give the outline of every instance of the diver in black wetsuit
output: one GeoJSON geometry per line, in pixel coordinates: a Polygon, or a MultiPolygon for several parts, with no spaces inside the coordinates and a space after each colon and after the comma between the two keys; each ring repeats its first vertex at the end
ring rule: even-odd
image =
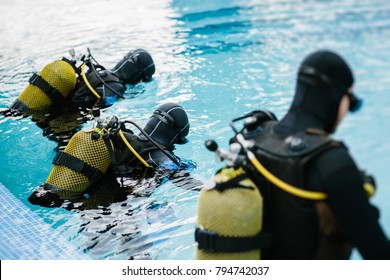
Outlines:
{"type": "Polygon", "coordinates": [[[164,179],[169,179],[176,185],[186,189],[195,189],[203,184],[189,176],[191,170],[195,168],[195,164],[190,161],[181,160],[173,152],[176,144],[184,144],[189,131],[189,121],[186,112],[180,105],[173,103],[166,103],[157,108],[143,130],[136,123],[129,121],[119,122],[118,118],[112,116],[106,119],[98,117],[96,120],[94,133],[89,128],[79,132],[73,137],[64,151],[59,151],[53,161],[55,165],[46,182],[35,190],[29,198],[30,203],[48,207],[59,207],[66,201],[67,208],[75,208],[73,204],[82,201],[90,208],[94,205],[106,205],[124,198],[128,195],[141,196],[148,196],[161,184],[164,179]],[[137,135],[125,125],[130,123],[141,132],[137,135]]]}
{"type": "MultiPolygon", "coordinates": [[[[271,248],[264,251],[269,259],[321,259],[348,258],[351,248],[349,243],[356,247],[365,259],[390,259],[390,243],[386,237],[378,221],[379,214],[377,209],[370,204],[367,194],[362,186],[367,176],[363,176],[352,159],[345,145],[339,142],[333,142],[311,156],[306,157],[306,162],[301,162],[298,170],[286,160],[278,163],[272,155],[272,146],[268,152],[258,150],[257,157],[267,164],[270,171],[286,181],[294,183],[308,190],[327,193],[327,200],[320,202],[310,201],[292,196],[271,185],[265,195],[270,201],[265,203],[265,230],[272,233],[273,239],[271,248]]],[[[295,96],[288,112],[282,119],[269,127],[267,135],[277,141],[285,141],[294,146],[293,153],[305,148],[305,136],[302,136],[303,141],[294,141],[304,134],[324,136],[333,133],[348,110],[352,111],[357,110],[361,103],[352,92],[353,76],[348,64],[338,55],[329,51],[318,51],[306,57],[299,69],[295,96]]],[[[260,141],[255,144],[262,145],[260,141]]]]}
{"type": "Polygon", "coordinates": [[[122,152],[117,155],[116,162],[113,167],[115,174],[121,178],[120,183],[126,187],[133,186],[136,188],[140,186],[139,182],[146,178],[149,178],[148,183],[143,182],[143,187],[135,190],[134,194],[138,196],[146,196],[151,194],[161,183],[166,178],[170,180],[176,185],[186,189],[198,189],[203,183],[191,177],[189,172],[196,167],[193,162],[180,160],[173,152],[176,144],[185,144],[187,141],[186,137],[189,132],[190,126],[188,117],[184,109],[180,105],[173,103],[167,103],[160,106],[155,110],[143,130],[164,149],[159,149],[148,141],[144,134],[140,133],[137,137],[138,144],[135,144],[140,155],[150,167],[144,165],[136,156],[123,146],[119,148],[122,152]]]}
{"type": "Polygon", "coordinates": [[[116,100],[123,97],[126,90],[126,85],[135,85],[142,81],[146,82],[150,81],[155,71],[154,61],[149,53],[143,49],[136,49],[131,51],[110,70],[98,64],[91,55],[88,48],[89,54],[83,57],[81,66],[76,66],[77,62],[74,51],[70,51],[72,60],[66,58],[49,64],[39,73],[32,76],[27,87],[11,105],[8,109],[0,112],[5,116],[10,117],[32,116],[32,120],[43,130],[43,134],[50,139],[59,143],[59,150],[63,149],[73,134],[77,132],[83,123],[93,118],[89,112],[91,107],[105,108],[113,105],[116,100]]]}
{"type": "Polygon", "coordinates": [[[124,93],[126,89],[126,85],[135,85],[141,82],[149,82],[155,72],[155,64],[150,54],[145,49],[135,49],[126,54],[115,66],[112,70],[105,69],[105,68],[98,64],[95,66],[92,60],[94,60],[92,56],[84,62],[90,68],[86,74],[86,80],[81,73],[76,90],[72,93],[69,99],[71,104],[83,107],[97,106],[101,108],[110,106],[119,98],[124,98],[124,93]],[[89,87],[88,82],[94,88],[89,87]]]}
{"type": "MultiPolygon", "coordinates": [[[[188,135],[190,127],[188,117],[184,109],[180,105],[173,103],[167,103],[162,105],[155,110],[144,128],[144,132],[155,141],[159,143],[164,149],[159,149],[148,140],[142,132],[132,140],[138,142],[135,145],[140,148],[136,148],[136,149],[141,157],[145,160],[147,164],[156,167],[166,166],[168,167],[174,165],[179,166],[180,164],[173,154],[174,144],[186,144],[186,136],[188,135]]],[[[118,149],[122,151],[117,156],[115,169],[119,175],[127,173],[129,168],[136,166],[141,163],[131,151],[123,146],[123,143],[119,143],[121,144],[118,149]]]]}
{"type": "Polygon", "coordinates": [[[27,87],[11,105],[6,113],[10,114],[23,113],[30,114],[50,108],[58,109],[64,107],[78,106],[84,108],[91,108],[95,106],[102,108],[110,106],[119,98],[122,98],[127,84],[134,85],[142,81],[146,82],[150,81],[155,71],[155,65],[151,56],[146,50],[140,49],[136,49],[131,51],[118,62],[112,70],[107,69],[95,61],[88,48],[88,55],[84,55],[81,59],[81,65],[77,66],[77,61],[74,50],[71,50],[72,59],[63,58],[62,60],[56,61],[45,66],[40,73],[34,73],[30,79],[27,87]],[[89,70],[84,70],[86,65],[89,70]]]}

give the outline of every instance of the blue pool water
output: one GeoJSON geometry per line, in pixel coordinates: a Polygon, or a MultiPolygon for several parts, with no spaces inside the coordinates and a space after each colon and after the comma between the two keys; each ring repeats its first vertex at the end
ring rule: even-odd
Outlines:
{"type": "MultiPolygon", "coordinates": [[[[212,154],[205,149],[203,143],[208,137],[216,140],[224,147],[233,134],[228,126],[230,120],[249,111],[261,108],[273,111],[280,118],[288,108],[293,94],[297,66],[309,52],[322,48],[332,49],[343,55],[353,68],[356,80],[355,92],[366,101],[363,110],[357,114],[348,116],[334,137],[346,140],[358,165],[375,175],[379,188],[372,202],[381,209],[381,223],[390,237],[390,174],[387,169],[390,164],[390,100],[387,96],[390,83],[390,5],[387,0],[360,1],[356,0],[338,1],[254,0],[225,0],[205,1],[197,0],[105,1],[48,0],[30,1],[0,1],[0,15],[2,19],[0,47],[0,109],[7,108],[25,87],[31,74],[50,62],[67,54],[67,50],[73,48],[79,53],[84,53],[89,46],[95,58],[106,67],[112,67],[131,49],[140,47],[148,50],[154,58],[157,71],[152,82],[127,88],[127,99],[119,101],[106,110],[105,114],[118,114],[121,119],[129,119],[143,125],[154,108],[163,103],[171,101],[179,103],[188,111],[191,126],[188,144],[177,147],[176,154],[182,158],[193,160],[198,165],[191,175],[202,181],[207,181],[220,165],[216,163],[212,154]]],[[[52,167],[56,144],[42,135],[42,131],[30,118],[8,119],[0,116],[0,181],[10,192],[74,246],[78,247],[93,259],[193,259],[195,247],[193,235],[196,213],[197,193],[178,188],[168,181],[164,183],[148,198],[130,198],[105,208],[77,212],[33,206],[26,200],[32,191],[46,179],[52,167]]]]}

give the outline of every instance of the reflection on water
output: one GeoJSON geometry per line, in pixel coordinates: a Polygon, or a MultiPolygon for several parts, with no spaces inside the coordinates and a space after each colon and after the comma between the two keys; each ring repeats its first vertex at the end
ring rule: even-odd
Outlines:
{"type": "MultiPolygon", "coordinates": [[[[386,0],[364,1],[353,0],[343,1],[244,0],[214,1],[193,0],[111,1],[79,1],[71,0],[28,2],[17,0],[0,2],[2,22],[0,48],[0,109],[8,107],[24,88],[33,71],[39,71],[44,65],[65,55],[68,49],[73,48],[81,55],[90,46],[98,62],[110,69],[131,49],[140,47],[149,51],[155,60],[156,72],[153,80],[127,89],[127,98],[119,101],[106,110],[104,114],[115,114],[143,125],[154,108],[165,102],[177,102],[185,108],[189,115],[191,126],[188,144],[178,147],[175,153],[182,158],[193,160],[198,166],[190,175],[205,182],[218,168],[211,153],[205,150],[203,144],[206,139],[212,137],[225,146],[232,134],[227,121],[249,111],[261,108],[273,111],[279,118],[287,111],[294,89],[296,67],[308,52],[321,48],[333,49],[347,58],[353,68],[356,79],[356,92],[365,99],[365,107],[360,114],[348,116],[336,136],[345,140],[359,165],[375,175],[379,186],[374,202],[382,210],[381,222],[390,234],[390,209],[387,203],[390,197],[390,191],[387,187],[390,177],[386,167],[390,164],[389,135],[383,128],[389,126],[390,99],[386,96],[389,87],[390,41],[390,6],[386,0]]],[[[56,143],[43,136],[34,118],[6,119],[0,116],[0,137],[1,170],[0,181],[27,205],[70,240],[97,258],[180,259],[193,259],[195,246],[193,238],[197,192],[186,191],[167,180],[148,197],[139,197],[129,194],[118,198],[116,202],[78,211],[41,208],[28,204],[27,198],[38,185],[44,182],[50,171],[56,143]]],[[[61,119],[53,127],[60,129],[68,121],[61,119]]],[[[88,120],[80,126],[90,126],[92,121],[88,120]]]]}

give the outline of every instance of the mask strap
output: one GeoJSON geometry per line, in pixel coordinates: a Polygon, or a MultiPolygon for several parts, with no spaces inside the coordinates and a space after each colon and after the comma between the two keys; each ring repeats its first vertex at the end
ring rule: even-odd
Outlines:
{"type": "Polygon", "coordinates": [[[155,65],[153,63],[144,68],[139,67],[138,54],[142,52],[143,51],[137,51],[133,53],[132,53],[127,60],[129,60],[133,62],[133,64],[137,69],[139,73],[132,79],[131,84],[139,78],[139,76],[143,75],[143,79],[144,81],[148,81],[152,78],[150,76],[146,76],[145,73],[145,71],[155,65]]]}
{"type": "Polygon", "coordinates": [[[153,114],[152,116],[156,117],[157,118],[162,122],[166,124],[171,126],[176,132],[178,135],[179,140],[180,138],[180,144],[181,142],[185,143],[185,137],[182,137],[181,130],[177,125],[173,117],[168,114],[167,112],[157,109],[156,109],[153,114]]]}

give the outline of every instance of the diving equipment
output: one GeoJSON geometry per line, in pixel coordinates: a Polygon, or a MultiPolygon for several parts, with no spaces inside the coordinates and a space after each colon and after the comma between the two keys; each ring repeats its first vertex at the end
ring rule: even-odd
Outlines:
{"type": "MultiPolygon", "coordinates": [[[[195,239],[198,244],[196,251],[196,259],[261,259],[261,249],[270,247],[272,240],[269,234],[263,232],[263,196],[260,190],[255,184],[243,166],[247,166],[248,162],[240,144],[233,141],[230,146],[230,150],[226,151],[219,148],[216,142],[208,139],[205,144],[209,150],[215,152],[218,161],[226,160],[227,165],[215,174],[211,182],[202,189],[198,201],[197,225],[195,233],[195,239]]],[[[254,111],[242,117],[233,120],[233,122],[245,119],[245,127],[240,131],[251,138],[262,130],[257,126],[265,120],[274,119],[274,115],[264,111],[254,111]]],[[[238,132],[231,123],[231,125],[238,134],[238,132]]]]}
{"type": "Polygon", "coordinates": [[[188,135],[190,126],[188,117],[183,107],[175,103],[165,103],[157,108],[153,113],[146,125],[144,129],[147,134],[157,142],[168,149],[172,149],[175,144],[181,144],[186,143],[186,136],[188,135]]]}
{"type": "Polygon", "coordinates": [[[116,65],[112,71],[126,84],[134,85],[142,81],[146,82],[151,80],[152,76],[155,72],[155,66],[152,58],[150,54],[146,50],[142,49],[136,49],[131,51],[119,62],[116,65]]]}
{"type": "Polygon", "coordinates": [[[341,84],[335,82],[325,74],[313,67],[302,65],[298,72],[298,81],[314,86],[319,86],[322,84],[335,87],[340,89],[340,91],[346,93],[349,98],[350,102],[349,111],[351,112],[355,112],[359,111],[363,104],[363,99],[359,98],[353,93],[348,93],[346,88],[341,84]]]}
{"type": "Polygon", "coordinates": [[[91,184],[102,177],[109,167],[111,163],[111,150],[113,146],[109,136],[110,131],[118,128],[118,119],[114,115],[107,118],[99,118],[100,113],[94,112],[94,115],[96,117],[94,127],[85,129],[78,132],[71,138],[64,151],[59,151],[53,160],[54,166],[44,185],[46,190],[50,190],[53,192],[65,192],[67,198],[69,193],[76,194],[83,194],[91,184]]]}
{"type": "Polygon", "coordinates": [[[55,165],[45,183],[48,187],[54,191],[58,189],[81,194],[89,187],[91,183],[102,177],[107,170],[111,162],[110,154],[102,136],[96,128],[92,131],[88,131],[82,130],[76,133],[71,139],[64,151],[59,151],[53,160],[53,164],[55,165]]]}
{"type": "MultiPolygon", "coordinates": [[[[206,147],[214,152],[218,161],[226,161],[226,166],[216,173],[211,184],[206,185],[199,195],[197,228],[195,232],[195,238],[198,243],[197,252],[197,259],[238,259],[242,256],[227,254],[232,252],[230,248],[245,248],[239,245],[240,239],[232,232],[241,228],[248,229],[247,224],[257,225],[261,221],[260,231],[255,234],[251,231],[251,236],[256,239],[259,245],[251,248],[258,250],[257,256],[264,258],[274,258],[276,253],[277,258],[287,259],[293,256],[304,259],[307,254],[298,252],[292,247],[290,252],[288,242],[292,240],[300,244],[311,244],[316,241],[308,234],[300,233],[299,228],[314,228],[318,230],[317,220],[326,221],[326,228],[321,228],[329,239],[344,235],[334,216],[329,214],[329,208],[326,204],[327,194],[316,188],[303,188],[302,181],[302,170],[305,165],[322,152],[335,147],[341,147],[342,143],[334,141],[318,130],[310,130],[285,137],[281,137],[271,132],[277,120],[272,113],[257,111],[235,119],[230,124],[236,135],[231,139],[229,152],[219,148],[217,144],[211,140],[206,141],[206,147]],[[229,200],[245,187],[255,187],[259,192],[261,200],[256,198],[256,194],[244,188],[250,197],[259,203],[261,217],[249,215],[253,220],[242,219],[239,223],[231,223],[231,218],[236,210],[245,216],[245,209],[250,213],[252,205],[247,208],[250,203],[241,203],[237,200],[235,205],[229,200]],[[287,228],[297,228],[291,236],[283,235],[287,228]],[[244,120],[244,127],[240,130],[236,129],[234,123],[244,120]],[[288,218],[288,213],[298,213],[292,218],[288,218]],[[227,193],[225,189],[229,189],[232,194],[227,193]],[[231,206],[225,208],[224,203],[231,206]],[[224,188],[220,186],[229,185],[224,188]],[[234,225],[234,229],[229,228],[234,225]]],[[[343,240],[343,250],[338,251],[338,257],[343,258],[350,252],[350,246],[343,240]]],[[[241,252],[244,258],[251,258],[255,255],[248,254],[251,250],[247,248],[241,252]]],[[[324,248],[320,247],[319,253],[323,252],[324,248]]],[[[302,252],[311,248],[302,248],[302,252]]]]}
{"type": "Polygon", "coordinates": [[[89,47],[88,50],[88,55],[82,57],[83,64],[81,66],[81,84],[73,94],[71,99],[73,103],[83,107],[88,106],[99,105],[99,107],[106,107],[111,105],[119,98],[124,98],[125,86],[118,76],[106,69],[95,60],[91,54],[89,47]],[[88,72],[85,71],[85,66],[88,66],[88,72]]]}
{"type": "Polygon", "coordinates": [[[317,51],[309,55],[302,61],[297,74],[297,79],[294,98],[287,113],[279,122],[275,128],[275,132],[280,135],[287,135],[292,134],[298,131],[303,131],[309,128],[319,129],[329,133],[333,133],[337,127],[337,119],[341,100],[345,94],[349,94],[353,85],[354,81],[352,70],[344,59],[339,55],[331,51],[317,51]]]}
{"type": "Polygon", "coordinates": [[[262,228],[262,215],[263,198],[256,186],[245,174],[244,169],[224,168],[214,176],[213,188],[201,190],[198,201],[198,211],[197,226],[195,234],[195,240],[199,244],[196,250],[196,259],[200,260],[209,259],[233,259],[260,259],[261,255],[260,248],[264,247],[270,242],[269,237],[261,234],[262,228]]]}
{"type": "Polygon", "coordinates": [[[102,177],[106,173],[110,166],[116,176],[123,176],[127,174],[133,169],[129,168],[140,163],[146,167],[150,168],[159,167],[154,164],[149,163],[143,158],[143,154],[149,151],[159,150],[175,163],[176,165],[180,166],[178,159],[168,150],[161,144],[155,140],[137,124],[129,120],[121,121],[114,115],[104,118],[100,117],[100,110],[96,108],[92,111],[95,118],[95,123],[93,128],[86,128],[76,133],[70,140],[64,151],[59,151],[53,160],[54,166],[46,181],[40,188],[43,192],[49,192],[58,194],[59,198],[64,199],[74,198],[80,195],[87,193],[90,185],[94,182],[102,177]],[[130,123],[140,131],[140,135],[136,135],[125,126],[130,123]]]}
{"type": "Polygon", "coordinates": [[[64,59],[50,63],[43,68],[38,74],[34,73],[29,80],[29,84],[10,107],[20,112],[26,112],[30,111],[43,110],[53,105],[58,105],[62,103],[71,92],[75,89],[76,83],[76,74],[75,65],[70,61],[64,58],[64,59]]]}

